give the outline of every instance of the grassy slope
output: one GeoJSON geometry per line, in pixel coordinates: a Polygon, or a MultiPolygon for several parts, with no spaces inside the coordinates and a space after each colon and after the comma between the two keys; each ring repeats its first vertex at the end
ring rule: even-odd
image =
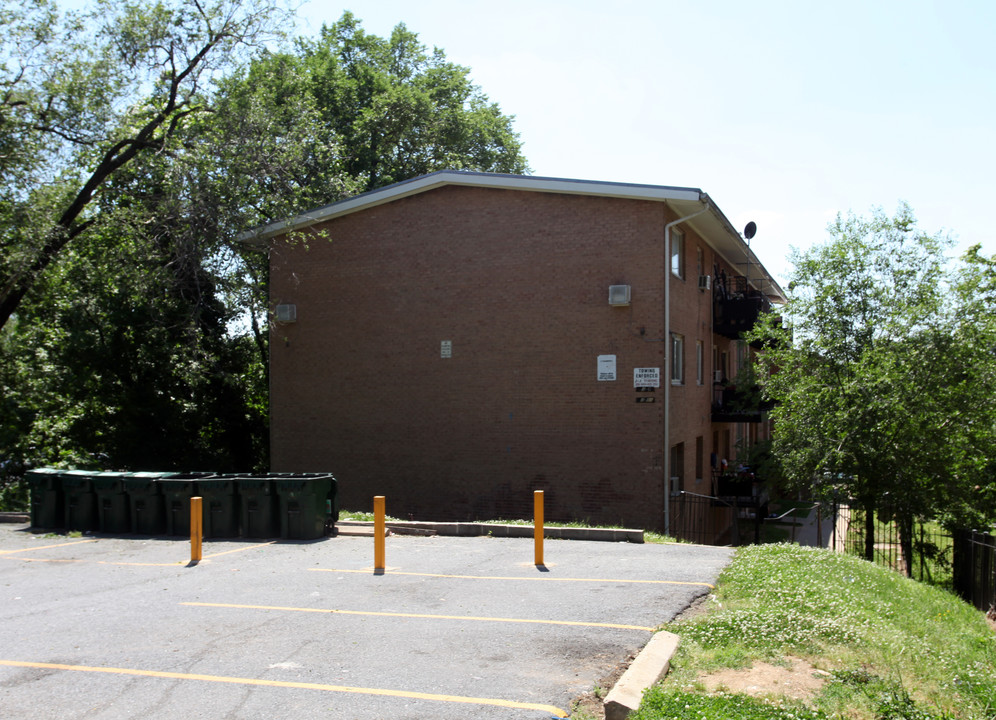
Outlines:
{"type": "Polygon", "coordinates": [[[688,719],[857,718],[925,720],[955,718],[996,719],[996,636],[981,613],[949,594],[858,559],[821,550],[787,545],[742,547],[721,578],[709,612],[666,628],[683,638],[670,675],[647,694],[634,720],[688,719]],[[830,675],[822,691],[808,706],[777,698],[762,700],[731,694],[708,695],[696,680],[701,674],[728,667],[749,667],[754,660],[781,661],[787,656],[802,658],[830,675]]]}

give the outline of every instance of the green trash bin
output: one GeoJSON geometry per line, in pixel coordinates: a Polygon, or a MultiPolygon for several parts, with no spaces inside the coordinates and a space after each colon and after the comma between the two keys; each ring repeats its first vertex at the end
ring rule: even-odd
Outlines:
{"type": "MultiPolygon", "coordinates": [[[[175,535],[182,536],[190,534],[190,499],[199,494],[198,480],[214,477],[214,473],[186,473],[184,474],[170,474],[157,481],[163,496],[165,517],[165,530],[167,535],[175,535]]],[[[205,512],[205,517],[209,514],[205,512]]]]}
{"type": "Polygon", "coordinates": [[[155,536],[164,534],[166,527],[166,520],[164,499],[158,481],[173,474],[160,472],[135,472],[126,474],[122,482],[128,496],[130,524],[131,532],[138,535],[155,536]]]}
{"type": "Polygon", "coordinates": [[[337,495],[337,483],[333,475],[317,473],[305,473],[301,474],[276,474],[271,476],[279,497],[280,531],[281,538],[290,539],[317,539],[325,536],[338,518],[337,495]]]}
{"type": "Polygon", "coordinates": [[[202,498],[203,534],[205,538],[220,538],[239,537],[239,497],[234,476],[218,475],[197,480],[196,491],[202,498]]]}
{"type": "Polygon", "coordinates": [[[67,531],[80,531],[87,532],[97,530],[98,525],[97,504],[97,498],[93,488],[92,478],[94,473],[90,471],[79,470],[63,471],[60,476],[65,497],[65,521],[64,526],[67,531]]]}
{"type": "Polygon", "coordinates": [[[130,532],[131,528],[129,506],[129,498],[124,484],[125,472],[102,472],[93,475],[91,479],[96,496],[98,528],[101,533],[122,534],[130,532]]]}
{"type": "Polygon", "coordinates": [[[30,509],[30,520],[32,528],[44,530],[62,529],[65,520],[64,513],[64,497],[61,480],[62,470],[50,468],[38,468],[26,472],[25,479],[29,486],[31,502],[30,509]]]}
{"type": "Polygon", "coordinates": [[[279,500],[271,478],[264,476],[247,475],[235,477],[240,499],[240,513],[242,536],[248,538],[272,538],[280,535],[279,506],[279,500]]]}

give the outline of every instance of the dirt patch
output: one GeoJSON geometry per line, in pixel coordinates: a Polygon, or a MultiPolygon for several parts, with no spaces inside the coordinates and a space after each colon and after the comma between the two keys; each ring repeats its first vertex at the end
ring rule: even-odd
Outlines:
{"type": "Polygon", "coordinates": [[[758,697],[781,696],[803,701],[808,701],[818,694],[830,675],[824,671],[818,670],[804,660],[788,657],[785,665],[774,665],[760,661],[747,669],[727,669],[700,677],[699,680],[709,692],[724,690],[758,697]]]}
{"type": "Polygon", "coordinates": [[[604,720],[604,698],[615,685],[635,658],[635,655],[630,655],[625,661],[614,668],[610,674],[601,679],[593,690],[584,693],[571,704],[571,717],[581,720],[604,720]]]}
{"type": "MultiPolygon", "coordinates": [[[[593,690],[582,693],[571,705],[571,717],[581,720],[604,720],[604,707],[603,703],[606,696],[615,685],[635,658],[635,654],[629,656],[624,662],[615,667],[611,673],[600,679],[593,690]]],[[[702,595],[691,602],[689,606],[673,620],[683,620],[707,613],[709,608],[710,595],[702,595]]]]}
{"type": "Polygon", "coordinates": [[[715,600],[715,596],[708,594],[703,594],[696,598],[680,613],[674,618],[673,622],[690,620],[706,614],[710,611],[715,600]]]}
{"type": "MultiPolygon", "coordinates": [[[[783,697],[808,702],[820,692],[831,674],[818,669],[802,659],[786,656],[784,664],[775,665],[758,661],[750,669],[727,669],[699,677],[698,681],[710,693],[721,690],[759,697],[783,697]]],[[[636,657],[632,656],[615,668],[611,674],[601,679],[594,689],[579,696],[571,706],[571,716],[583,720],[604,720],[604,698],[636,657]]],[[[707,594],[696,599],[676,619],[686,620],[709,612],[712,598],[707,594]]]]}

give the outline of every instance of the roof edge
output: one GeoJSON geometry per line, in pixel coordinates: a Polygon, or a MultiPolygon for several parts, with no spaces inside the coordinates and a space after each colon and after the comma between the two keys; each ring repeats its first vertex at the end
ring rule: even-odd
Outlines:
{"type": "MultiPolygon", "coordinates": [[[[784,303],[785,293],[754,252],[711,197],[698,188],[572,179],[526,175],[518,175],[459,170],[440,170],[350,197],[312,210],[241,233],[236,240],[251,245],[263,246],[270,238],[304,229],[323,222],[446,186],[470,187],[593,196],[677,203],[687,210],[690,204],[709,211],[720,232],[730,238],[752,266],[757,266],[760,277],[754,281],[760,290],[762,282],[768,286],[762,292],[784,303]]],[[[727,256],[726,261],[740,264],[727,256]]]]}
{"type": "Polygon", "coordinates": [[[453,170],[441,170],[370,191],[309,211],[288,219],[274,222],[240,234],[236,239],[241,242],[256,243],[338,217],[448,185],[539,192],[586,195],[658,201],[681,201],[700,202],[704,196],[701,190],[693,188],[585,180],[453,170]]]}

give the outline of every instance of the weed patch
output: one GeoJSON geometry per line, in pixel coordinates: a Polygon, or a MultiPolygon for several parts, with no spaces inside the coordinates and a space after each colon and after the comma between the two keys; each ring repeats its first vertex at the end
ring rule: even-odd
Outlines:
{"type": "Polygon", "coordinates": [[[857,558],[793,545],[742,547],[721,576],[715,593],[704,605],[708,610],[675,622],[667,628],[683,638],[669,677],[647,694],[636,719],[749,718],[845,718],[849,720],[949,720],[993,720],[996,716],[996,636],[978,611],[944,590],[919,583],[857,558]],[[759,696],[708,687],[703,678],[726,669],[752,670],[770,662],[772,675],[796,659],[823,678],[819,689],[801,701],[777,689],[759,696]]]}

